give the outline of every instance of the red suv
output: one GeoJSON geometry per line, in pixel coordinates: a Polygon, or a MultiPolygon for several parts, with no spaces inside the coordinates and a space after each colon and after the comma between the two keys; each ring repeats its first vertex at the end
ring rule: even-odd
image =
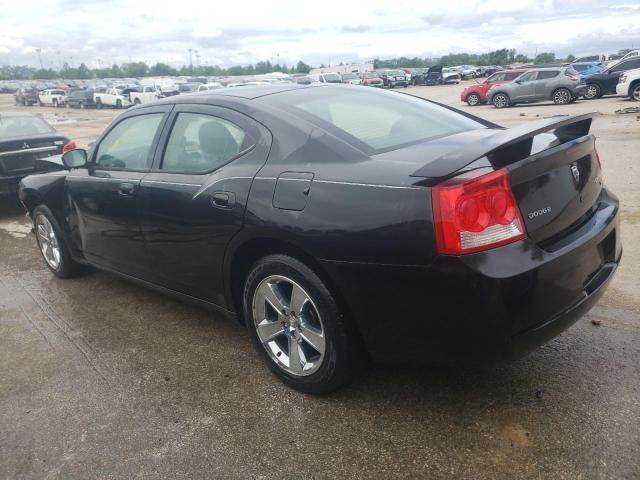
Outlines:
{"type": "Polygon", "coordinates": [[[358,75],[362,81],[362,85],[368,86],[379,87],[383,87],[384,85],[382,78],[375,72],[365,72],[358,75]]]}
{"type": "Polygon", "coordinates": [[[466,102],[471,106],[476,106],[487,102],[487,93],[492,86],[513,81],[516,78],[527,71],[527,69],[513,69],[511,70],[503,70],[496,72],[489,77],[482,83],[470,85],[463,89],[460,96],[461,101],[466,102]]]}

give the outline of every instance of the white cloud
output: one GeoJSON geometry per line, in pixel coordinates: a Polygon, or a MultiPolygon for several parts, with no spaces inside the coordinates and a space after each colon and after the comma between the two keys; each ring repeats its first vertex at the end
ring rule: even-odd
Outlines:
{"type": "Polygon", "coordinates": [[[35,48],[41,48],[44,65],[57,67],[63,62],[84,62],[91,66],[131,60],[170,62],[178,66],[188,60],[188,49],[197,50],[201,63],[225,65],[243,64],[269,59],[291,64],[302,58],[308,63],[333,63],[399,56],[438,56],[452,52],[481,52],[502,48],[515,48],[526,53],[548,50],[563,54],[608,53],[640,43],[640,5],[623,1],[613,0],[606,5],[592,0],[452,0],[446,2],[426,2],[422,0],[369,0],[365,3],[340,0],[324,0],[316,2],[273,0],[248,0],[221,3],[210,0],[189,0],[177,10],[154,0],[34,0],[28,9],[18,2],[4,2],[0,38],[0,63],[39,64],[35,48]]]}

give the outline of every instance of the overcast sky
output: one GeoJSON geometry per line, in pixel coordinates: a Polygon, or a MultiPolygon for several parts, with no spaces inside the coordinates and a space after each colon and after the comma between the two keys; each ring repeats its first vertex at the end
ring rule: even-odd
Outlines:
{"type": "MultiPolygon", "coordinates": [[[[167,62],[177,67],[189,61],[188,48],[198,51],[200,64],[227,66],[252,63],[262,60],[280,61],[292,65],[300,59],[312,65],[327,64],[402,56],[437,57],[450,52],[484,52],[501,48],[514,48],[531,56],[537,51],[553,51],[560,55],[611,54],[622,48],[640,47],[640,2],[633,0],[592,1],[588,0],[485,0],[476,2],[464,0],[368,0],[364,2],[356,0],[223,0],[30,0],[26,2],[5,0],[0,8],[0,63],[39,65],[36,49],[40,48],[44,66],[57,68],[65,61],[75,66],[84,61],[89,67],[130,61],[167,62]]],[[[193,64],[198,61],[194,51],[193,64]]]]}

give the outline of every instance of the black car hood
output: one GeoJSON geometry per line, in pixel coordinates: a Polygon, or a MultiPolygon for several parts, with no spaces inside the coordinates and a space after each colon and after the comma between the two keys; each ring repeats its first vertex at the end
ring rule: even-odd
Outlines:
{"type": "Polygon", "coordinates": [[[436,65],[428,68],[427,73],[441,73],[443,69],[443,66],[441,65],[436,65]]]}

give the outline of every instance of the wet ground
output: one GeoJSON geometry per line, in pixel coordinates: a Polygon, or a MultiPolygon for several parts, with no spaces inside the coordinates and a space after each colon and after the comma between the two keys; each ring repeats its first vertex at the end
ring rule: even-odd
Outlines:
{"type": "MultiPolygon", "coordinates": [[[[603,114],[594,124],[607,183],[622,199],[624,258],[616,278],[598,307],[558,338],[520,361],[498,368],[442,369],[374,366],[350,387],[328,397],[308,397],[285,388],[262,365],[242,328],[207,311],[184,304],[102,272],[91,271],[76,280],[55,280],[44,267],[20,207],[15,201],[0,201],[0,478],[90,479],[94,478],[323,478],[640,479],[640,330],[639,197],[640,121],[635,115],[615,115],[613,111],[630,103],[613,98],[561,107],[546,105],[497,110],[491,107],[463,108],[508,126],[552,114],[600,110],[603,114]]],[[[91,143],[116,111],[69,111],[32,107],[31,111],[58,113],[64,119],[57,129],[84,145],[91,143]]],[[[413,93],[457,105],[458,86],[408,89],[413,93]]],[[[6,96],[0,96],[0,111],[13,109],[6,96]]]]}

